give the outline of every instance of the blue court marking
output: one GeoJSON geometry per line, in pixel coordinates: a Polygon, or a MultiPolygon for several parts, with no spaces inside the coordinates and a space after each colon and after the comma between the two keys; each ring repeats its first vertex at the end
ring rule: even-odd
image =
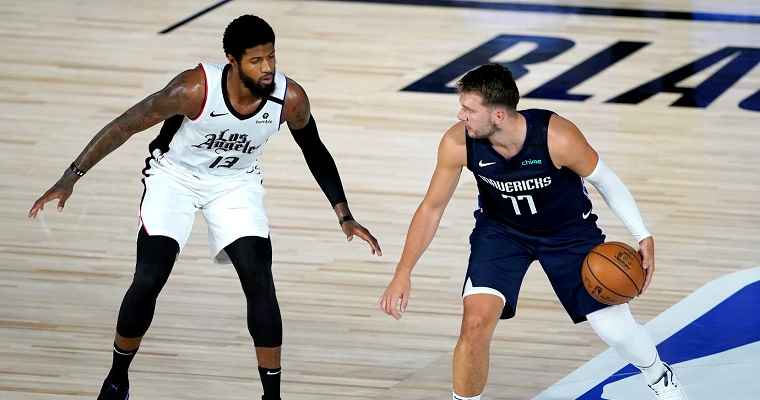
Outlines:
{"type": "Polygon", "coordinates": [[[688,21],[760,24],[760,15],[674,11],[584,6],[576,6],[534,3],[499,2],[456,0],[328,0],[326,1],[417,6],[428,6],[452,8],[463,8],[499,11],[528,12],[559,14],[640,18],[651,19],[684,20],[688,21]]]}
{"type": "MultiPolygon", "coordinates": [[[[760,341],[760,286],[760,282],[755,282],[743,288],[680,330],[657,346],[662,359],[674,364],[711,355],[760,341]]],[[[629,364],[583,394],[576,400],[601,400],[604,387],[609,384],[629,377],[638,373],[638,369],[629,364]]]]}

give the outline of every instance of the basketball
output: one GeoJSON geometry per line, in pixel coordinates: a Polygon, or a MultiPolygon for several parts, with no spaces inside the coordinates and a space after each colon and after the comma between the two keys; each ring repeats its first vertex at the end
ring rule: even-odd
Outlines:
{"type": "Polygon", "coordinates": [[[607,242],[594,247],[584,259],[581,270],[582,280],[586,289],[593,298],[602,303],[612,305],[627,303],[642,292],[646,275],[641,263],[641,257],[636,250],[624,243],[618,242],[607,242]]]}

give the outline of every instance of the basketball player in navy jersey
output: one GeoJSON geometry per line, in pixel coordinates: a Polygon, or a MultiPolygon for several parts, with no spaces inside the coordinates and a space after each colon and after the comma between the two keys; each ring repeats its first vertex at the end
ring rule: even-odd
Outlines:
{"type": "Polygon", "coordinates": [[[407,308],[411,289],[411,271],[433,238],[445,208],[456,187],[463,167],[469,169],[477,180],[479,207],[475,212],[475,226],[470,237],[471,252],[463,292],[464,311],[459,339],[453,356],[453,399],[478,400],[486,384],[488,374],[490,341],[498,321],[515,316],[519,289],[530,262],[539,260],[563,306],[575,323],[588,320],[595,332],[624,358],[640,369],[657,399],[686,399],[669,366],[660,361],[655,345],[646,330],[634,320],[627,304],[608,306],[595,301],[584,289],[580,273],[582,260],[591,249],[605,240],[584,187],[584,179],[594,185],[637,241],[647,273],[644,289],[649,285],[654,271],[654,241],[644,224],[632,195],[611,169],[606,166],[575,125],[551,111],[538,109],[516,110],[519,94],[511,73],[499,64],[486,64],[466,73],[458,83],[460,109],[457,122],[444,134],[439,146],[437,164],[426,195],[411,221],[404,248],[393,278],[378,303],[380,308],[398,320],[407,308]]]}
{"type": "Polygon", "coordinates": [[[153,317],[157,298],[170,273],[176,258],[189,236],[196,211],[201,210],[208,224],[211,253],[216,262],[231,262],[238,273],[247,302],[247,324],[254,343],[265,400],[280,400],[282,325],[271,269],[272,254],[268,223],[263,206],[263,180],[258,158],[265,143],[286,122],[312,173],[335,211],[340,227],[350,241],[355,235],[368,242],[373,254],[382,255],[377,240],[352,217],[333,158],[320,140],[307,95],[300,85],[275,69],[275,32],[262,18],[245,14],[230,23],[224,32],[223,45],[228,63],[223,65],[203,64],[179,74],[164,88],[141,101],[103,128],[89,143],[56,183],[36,201],[28,214],[34,218],[48,201],[58,200],[58,210],[62,210],[76,183],[89,169],[135,134],[164,121],[160,134],[150,145],[150,154],[144,172],[145,191],[140,208],[140,228],[137,240],[137,259],[134,279],[123,300],[117,321],[112,367],[103,384],[98,400],[126,400],[129,395],[128,368],[153,317]]]}

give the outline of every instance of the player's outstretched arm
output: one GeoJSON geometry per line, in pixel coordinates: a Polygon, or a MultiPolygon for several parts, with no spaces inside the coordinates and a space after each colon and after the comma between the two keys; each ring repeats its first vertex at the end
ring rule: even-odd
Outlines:
{"type": "Polygon", "coordinates": [[[615,173],[602,161],[577,127],[569,121],[554,114],[550,122],[549,129],[549,148],[552,160],[557,167],[568,167],[593,185],[599,192],[608,205],[636,239],[639,245],[639,251],[642,257],[642,265],[646,272],[646,278],[642,292],[648,288],[655,270],[654,251],[654,240],[644,223],[633,196],[625,185],[615,173]]]}
{"type": "Polygon", "coordinates": [[[378,301],[379,308],[396,319],[400,319],[408,304],[411,288],[411,273],[418,260],[431,242],[438,228],[442,215],[456,188],[463,168],[466,164],[466,154],[465,135],[462,123],[457,123],[445,133],[439,145],[436,167],[430,182],[426,195],[417,209],[410,224],[403,250],[392,280],[378,301]]]}
{"type": "Polygon", "coordinates": [[[293,80],[288,79],[288,85],[284,108],[284,118],[295,140],[302,152],[306,162],[313,176],[329,201],[338,218],[340,226],[349,241],[358,236],[369,244],[372,254],[382,256],[382,251],[376,238],[364,227],[355,220],[350,212],[338,170],[333,158],[321,140],[319,136],[315,120],[311,114],[309,100],[303,88],[293,80]]]}
{"type": "Polygon", "coordinates": [[[82,175],[107,155],[127,141],[132,135],[145,130],[170,117],[179,114],[194,118],[201,110],[205,94],[205,77],[200,65],[194,69],[185,71],[176,76],[166,87],[144,99],[105,126],[93,137],[73,163],[64,172],[61,178],[33,204],[27,216],[34,218],[47,202],[58,199],[58,210],[62,211],[68,198],[72,194],[74,185],[82,175]]]}

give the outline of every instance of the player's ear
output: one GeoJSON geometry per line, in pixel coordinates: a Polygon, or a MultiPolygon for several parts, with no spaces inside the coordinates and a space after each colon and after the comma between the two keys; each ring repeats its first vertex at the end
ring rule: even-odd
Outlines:
{"type": "Polygon", "coordinates": [[[238,61],[230,54],[226,54],[226,57],[229,63],[234,66],[237,66],[238,61]]]}
{"type": "Polygon", "coordinates": [[[507,116],[506,112],[503,108],[499,107],[494,107],[493,110],[492,115],[495,120],[495,122],[500,123],[504,121],[505,120],[507,116]]]}

